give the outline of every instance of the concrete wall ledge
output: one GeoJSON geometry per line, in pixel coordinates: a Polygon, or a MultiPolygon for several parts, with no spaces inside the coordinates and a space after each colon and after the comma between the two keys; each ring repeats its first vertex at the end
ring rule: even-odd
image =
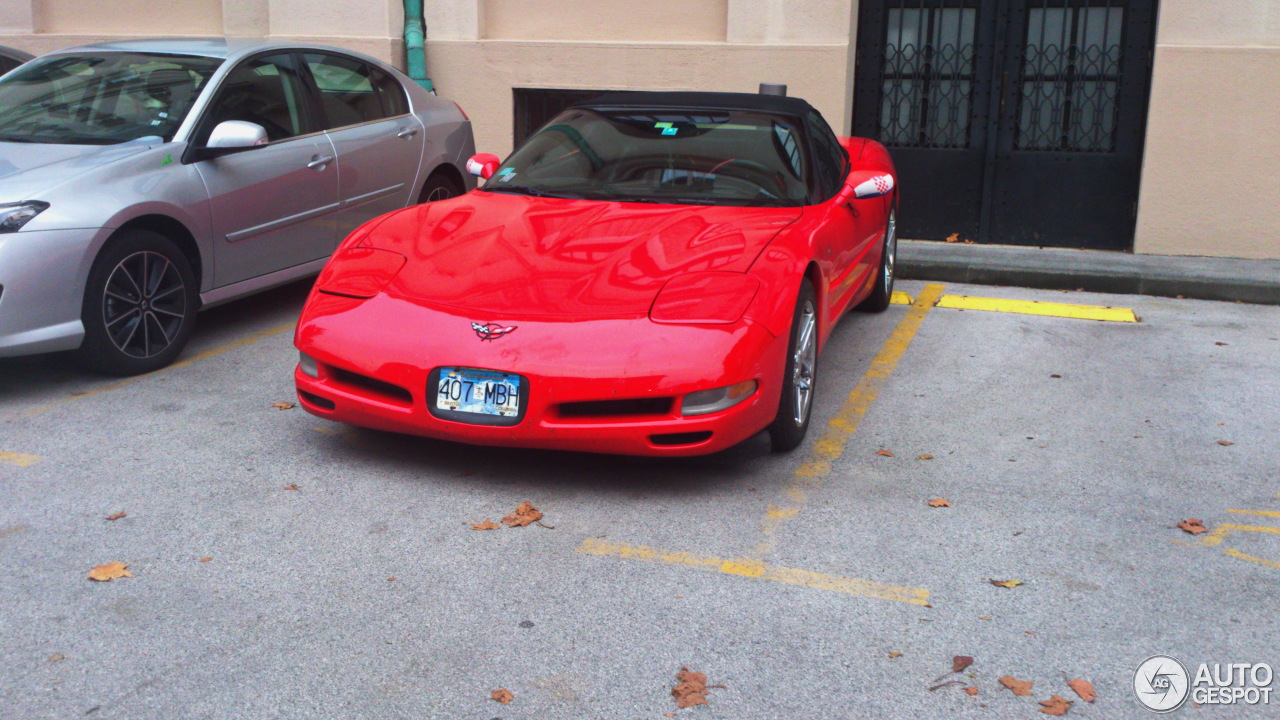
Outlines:
{"type": "Polygon", "coordinates": [[[899,243],[898,267],[901,278],[967,283],[1125,294],[1133,294],[1280,305],[1280,260],[1258,260],[1210,257],[1139,255],[1112,252],[991,245],[977,245],[905,240],[899,243]]]}

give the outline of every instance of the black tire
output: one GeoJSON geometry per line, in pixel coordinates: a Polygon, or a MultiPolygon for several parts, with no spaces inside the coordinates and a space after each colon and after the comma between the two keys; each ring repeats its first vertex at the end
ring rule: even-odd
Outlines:
{"type": "Polygon", "coordinates": [[[187,258],[172,241],[156,233],[139,229],[121,230],[95,260],[88,277],[82,309],[85,338],[78,352],[79,361],[89,369],[106,374],[125,376],[155,371],[172,363],[185,346],[193,330],[198,303],[197,282],[187,258]]]}
{"type": "Polygon", "coordinates": [[[817,387],[817,310],[815,290],[809,280],[805,278],[801,285],[794,311],[783,378],[783,386],[777,414],[769,429],[772,449],[777,452],[785,452],[793,450],[803,442],[810,424],[814,397],[817,387]],[[797,384],[801,378],[797,373],[798,349],[805,326],[809,327],[812,354],[809,361],[808,384],[808,398],[803,408],[798,408],[800,400],[797,384]],[[806,319],[811,317],[811,325],[806,319]]]}
{"type": "Polygon", "coordinates": [[[458,182],[446,173],[437,171],[428,177],[423,187],[418,200],[419,204],[461,196],[464,191],[458,182]]]}
{"type": "Polygon", "coordinates": [[[896,209],[891,209],[886,225],[882,249],[882,257],[875,286],[871,294],[858,306],[859,310],[867,312],[883,312],[890,305],[896,273],[896,209]]]}

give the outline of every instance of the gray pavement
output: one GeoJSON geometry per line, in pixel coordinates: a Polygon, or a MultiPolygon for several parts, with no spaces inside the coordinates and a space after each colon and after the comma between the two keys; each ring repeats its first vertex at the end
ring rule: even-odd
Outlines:
{"type": "MultiPolygon", "coordinates": [[[[628,718],[662,718],[677,710],[669,692],[682,665],[708,674],[710,704],[677,712],[686,718],[1031,718],[1052,693],[1074,701],[1069,718],[1145,718],[1131,691],[1134,668],[1150,654],[1170,654],[1187,663],[1267,662],[1279,667],[1280,534],[1241,529],[1214,546],[1175,528],[1180,519],[1280,529],[1280,308],[1253,305],[948,284],[946,293],[1132,307],[1143,321],[1136,325],[933,308],[828,473],[808,482],[797,514],[774,526],[768,565],[807,571],[816,582],[793,584],[700,569],[678,554],[753,559],[770,506],[794,504],[795,472],[815,453],[815,435],[792,455],[770,456],[756,443],[727,458],[664,461],[477,448],[348,428],[271,405],[293,399],[291,334],[280,327],[294,318],[307,288],[295,286],[204,314],[186,365],[124,383],[83,374],[62,356],[0,362],[0,718],[628,718]],[[818,587],[831,576],[926,590],[930,607],[818,587]],[[525,499],[541,508],[548,526],[475,532],[469,523],[502,517],[525,499]],[[577,552],[585,541],[656,549],[640,559],[577,552]],[[136,576],[97,584],[85,578],[90,567],[118,559],[136,576]],[[1098,702],[1084,704],[1064,684],[1077,676],[1095,684],[1098,702]],[[1034,682],[1031,697],[1015,697],[996,681],[1003,674],[1034,682]],[[953,655],[972,655],[976,662],[960,675],[949,675],[953,655]],[[516,695],[506,707],[488,698],[499,687],[516,695]],[[993,587],[991,578],[1024,581],[1013,589],[993,587]]],[[[883,315],[846,317],[822,356],[817,420],[830,420],[909,310],[894,305],[883,315]]],[[[1277,707],[1191,708],[1175,715],[1223,718],[1275,717],[1277,707]]]]}
{"type": "Polygon", "coordinates": [[[899,245],[900,276],[912,279],[1063,290],[1080,290],[1103,293],[1135,294],[1280,305],[1280,260],[1259,260],[1188,256],[1138,255],[1103,251],[916,241],[901,241],[899,245]]]}

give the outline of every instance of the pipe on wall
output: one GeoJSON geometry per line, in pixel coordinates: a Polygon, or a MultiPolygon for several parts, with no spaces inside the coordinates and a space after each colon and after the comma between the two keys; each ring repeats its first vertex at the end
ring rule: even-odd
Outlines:
{"type": "Polygon", "coordinates": [[[435,93],[433,83],[427,75],[424,44],[425,40],[425,28],[423,16],[423,0],[403,0],[405,21],[404,28],[404,39],[406,50],[406,57],[407,75],[428,91],[435,93]]]}

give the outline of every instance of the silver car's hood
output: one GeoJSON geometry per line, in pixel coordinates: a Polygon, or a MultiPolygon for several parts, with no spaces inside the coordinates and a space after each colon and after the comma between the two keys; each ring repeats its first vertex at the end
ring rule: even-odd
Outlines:
{"type": "Polygon", "coordinates": [[[0,202],[11,202],[29,199],[38,199],[42,192],[52,187],[60,185],[89,170],[145,151],[154,144],[159,145],[162,141],[159,137],[112,145],[54,144],[0,142],[0,202]]]}

